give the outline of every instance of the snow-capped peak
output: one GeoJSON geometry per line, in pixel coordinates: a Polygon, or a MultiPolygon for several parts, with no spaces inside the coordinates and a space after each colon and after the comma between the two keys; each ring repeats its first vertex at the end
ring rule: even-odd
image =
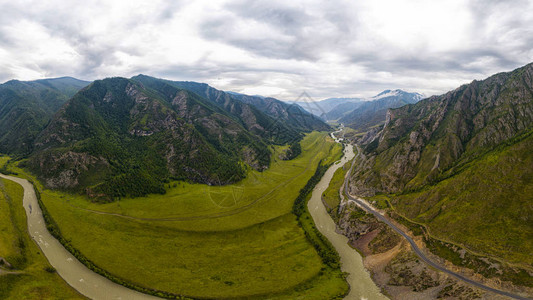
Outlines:
{"type": "Polygon", "coordinates": [[[418,102],[420,100],[425,98],[427,97],[423,94],[419,93],[412,93],[415,94],[414,97],[418,102]]]}
{"type": "Polygon", "coordinates": [[[408,98],[413,100],[416,102],[426,97],[422,94],[418,93],[411,93],[404,91],[400,89],[396,89],[394,90],[385,90],[375,96],[367,98],[364,100],[371,101],[378,100],[383,98],[392,97],[397,97],[408,98]]]}
{"type": "Polygon", "coordinates": [[[401,90],[398,89],[394,90],[386,90],[382,92],[375,96],[369,98],[369,100],[377,100],[382,98],[391,97],[397,96],[404,92],[401,90]]]}

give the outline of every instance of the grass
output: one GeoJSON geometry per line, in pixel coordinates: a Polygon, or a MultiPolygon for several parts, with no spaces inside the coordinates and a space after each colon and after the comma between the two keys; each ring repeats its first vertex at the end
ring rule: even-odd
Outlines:
{"type": "MultiPolygon", "coordinates": [[[[338,221],[339,216],[337,211],[341,201],[340,193],[340,189],[344,181],[346,173],[350,168],[353,160],[349,160],[351,161],[346,162],[344,166],[336,170],[329,184],[327,189],[323,192],[322,196],[322,200],[325,205],[326,209],[335,221],[338,221]]],[[[356,151],[356,149],[353,150],[356,151]]]]}
{"type": "Polygon", "coordinates": [[[1,154],[0,155],[0,168],[2,168],[10,158],[8,156],[1,154]]]}
{"type": "Polygon", "coordinates": [[[456,265],[472,269],[488,278],[497,277],[503,281],[509,281],[515,284],[531,287],[533,286],[533,277],[526,270],[518,268],[514,268],[489,258],[474,255],[467,251],[460,253],[457,246],[431,238],[425,238],[425,243],[430,251],[435,254],[446,259],[456,265]]]}
{"type": "Polygon", "coordinates": [[[21,186],[9,180],[0,179],[0,257],[4,258],[12,265],[13,269],[4,268],[5,271],[16,272],[14,273],[0,275],[0,299],[7,299],[85,299],[64,282],[49,264],[40,250],[30,238],[26,228],[26,217],[22,202],[23,190],[21,186]]]}
{"type": "Polygon", "coordinates": [[[533,259],[529,253],[533,253],[533,240],[529,237],[533,236],[531,197],[533,190],[531,183],[533,178],[533,158],[530,153],[533,146],[533,137],[530,137],[516,144],[503,149],[498,149],[481,157],[464,167],[463,171],[423,190],[394,197],[394,205],[398,211],[414,221],[427,225],[430,231],[435,237],[465,246],[473,251],[500,258],[512,264],[533,265],[533,259]]]}
{"type": "Polygon", "coordinates": [[[341,199],[340,196],[339,191],[344,181],[344,178],[346,171],[344,168],[338,168],[335,172],[329,185],[327,189],[323,192],[322,197],[323,202],[326,204],[326,208],[329,213],[337,208],[340,204],[341,199]]]}
{"type": "Polygon", "coordinates": [[[329,164],[339,158],[343,147],[333,142],[325,133],[314,132],[306,136],[302,142],[302,154],[293,160],[283,161],[276,159],[280,149],[276,149],[270,169],[262,173],[250,171],[247,178],[234,185],[224,186],[211,186],[171,181],[166,195],[151,195],[147,197],[121,200],[115,203],[103,204],[92,203],[80,196],[42,189],[41,195],[43,203],[60,228],[63,237],[95,264],[116,276],[137,285],[194,297],[215,297],[219,298],[252,297],[296,298],[301,297],[320,299],[333,298],[345,292],[346,284],[341,276],[333,276],[333,271],[324,264],[291,210],[300,190],[313,175],[319,162],[329,164]]]}
{"type": "MultiPolygon", "coordinates": [[[[533,250],[533,242],[530,238],[533,234],[531,201],[533,172],[533,158],[530,153],[533,146],[533,135],[527,135],[515,142],[500,146],[463,165],[453,173],[441,175],[442,179],[438,183],[413,191],[398,195],[389,195],[391,205],[400,215],[392,213],[393,217],[413,230],[417,235],[425,231],[430,237],[426,243],[431,252],[447,259],[455,264],[473,269],[488,277],[498,276],[502,280],[507,280],[519,285],[532,286],[533,282],[528,274],[532,270],[533,260],[530,254],[533,250]],[[461,248],[466,249],[466,254],[460,255],[457,250],[461,248]],[[492,264],[499,265],[498,269],[491,267],[492,264]],[[487,264],[487,259],[493,262],[487,264]]],[[[387,196],[375,196],[377,201],[380,197],[387,200],[387,196]]]]}

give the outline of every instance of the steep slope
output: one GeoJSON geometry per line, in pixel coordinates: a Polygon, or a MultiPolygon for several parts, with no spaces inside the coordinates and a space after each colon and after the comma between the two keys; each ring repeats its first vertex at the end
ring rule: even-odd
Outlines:
{"type": "Polygon", "coordinates": [[[294,101],[287,101],[287,103],[296,104],[303,108],[307,111],[321,118],[326,118],[326,114],[334,109],[336,106],[349,103],[359,103],[364,101],[364,99],[358,98],[328,98],[323,100],[311,102],[312,101],[306,102],[302,101],[298,102],[294,101]]]}
{"type": "Polygon", "coordinates": [[[370,98],[360,106],[348,113],[338,120],[338,122],[345,124],[359,132],[364,132],[374,127],[384,125],[386,116],[388,108],[395,108],[414,103],[415,103],[424,97],[418,93],[410,93],[400,90],[386,90],[375,96],[370,98]]]}
{"type": "Polygon", "coordinates": [[[531,151],[533,128],[533,63],[511,72],[497,74],[482,81],[476,81],[443,95],[431,97],[416,104],[390,110],[383,131],[367,146],[351,179],[351,192],[358,195],[371,196],[380,193],[389,194],[392,202],[399,212],[414,220],[426,224],[435,235],[479,252],[499,257],[512,262],[531,266],[533,261],[529,255],[533,250],[533,236],[531,197],[533,185],[533,160],[531,151]]]}
{"type": "Polygon", "coordinates": [[[338,120],[345,116],[354,110],[364,105],[364,102],[345,102],[347,103],[343,103],[339,104],[332,109],[328,112],[326,114],[326,119],[329,120],[338,120]]]}
{"type": "MultiPolygon", "coordinates": [[[[203,83],[177,81],[163,80],[168,84],[178,88],[193,92],[201,98],[207,100],[234,116],[238,118],[245,129],[271,143],[278,144],[285,144],[296,140],[300,140],[303,136],[299,130],[287,124],[285,120],[275,119],[271,117],[253,105],[242,102],[236,99],[230,94],[213,88],[208,85],[203,83]]],[[[137,75],[131,79],[142,82],[151,78],[151,77],[143,75],[137,75]]]]}
{"type": "Polygon", "coordinates": [[[147,82],[146,86],[138,81],[121,78],[110,78],[96,81],[78,93],[62,107],[36,141],[35,149],[26,165],[49,187],[84,191],[91,196],[105,200],[126,195],[137,196],[153,193],[164,192],[163,183],[170,178],[213,184],[224,184],[237,181],[245,177],[245,169],[241,162],[245,162],[260,171],[268,166],[270,155],[267,145],[244,129],[236,120],[226,113],[205,105],[196,95],[169,85],[162,81],[147,82]]]}
{"type": "Polygon", "coordinates": [[[21,155],[29,153],[32,149],[33,140],[49,121],[53,114],[74,94],[80,89],[90,83],[72,78],[66,77],[64,78],[48,79],[25,82],[13,80],[0,85],[0,129],[0,153],[7,153],[21,155]]]}
{"type": "Polygon", "coordinates": [[[297,104],[288,104],[274,98],[268,97],[248,96],[248,95],[232,93],[231,96],[245,103],[250,104],[256,107],[260,110],[273,118],[301,131],[310,131],[315,130],[322,131],[331,129],[330,126],[325,123],[319,118],[308,112],[297,104]]]}
{"type": "Polygon", "coordinates": [[[135,78],[142,86],[149,89],[167,102],[171,103],[178,116],[194,126],[217,150],[229,155],[242,152],[241,157],[248,165],[257,170],[263,170],[269,165],[270,159],[270,153],[267,149],[267,145],[260,137],[253,134],[243,128],[243,123],[238,116],[233,115],[223,109],[193,93],[183,90],[177,88],[168,81],[146,76],[135,78]]]}

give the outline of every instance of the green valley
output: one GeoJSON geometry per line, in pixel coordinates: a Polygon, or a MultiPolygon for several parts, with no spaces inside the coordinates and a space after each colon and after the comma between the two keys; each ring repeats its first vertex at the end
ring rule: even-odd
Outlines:
{"type": "MultiPolygon", "coordinates": [[[[99,204],[87,201],[86,197],[45,189],[40,185],[42,200],[46,208],[58,225],[64,238],[97,266],[120,278],[140,286],[193,297],[243,297],[267,295],[285,298],[311,294],[317,299],[331,298],[345,293],[347,286],[339,270],[327,267],[306,237],[291,210],[300,190],[314,173],[319,163],[330,164],[340,157],[342,146],[336,143],[325,133],[314,132],[307,135],[301,143],[302,154],[292,160],[280,160],[274,153],[272,167],[262,172],[250,170],[245,179],[233,185],[213,186],[175,181],[167,184],[167,194],[135,198],[123,198],[113,203],[99,204]]],[[[283,147],[276,147],[276,153],[281,153],[283,147]]],[[[14,168],[18,172],[24,173],[22,169],[14,168]]]]}
{"type": "Polygon", "coordinates": [[[22,203],[23,190],[19,185],[11,181],[0,178],[0,261],[0,299],[85,299],[64,282],[50,265],[40,250],[27,234],[26,216],[22,203]]]}
{"type": "Polygon", "coordinates": [[[45,1],[0,1],[0,300],[39,299],[150,300],[164,299],[279,300],[472,300],[533,299],[533,26],[533,0],[519,1],[361,1],[233,1],[45,1]]]}

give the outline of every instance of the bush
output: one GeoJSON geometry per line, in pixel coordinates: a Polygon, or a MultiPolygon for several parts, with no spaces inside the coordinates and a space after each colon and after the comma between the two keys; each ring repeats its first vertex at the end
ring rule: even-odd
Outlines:
{"type": "Polygon", "coordinates": [[[320,161],[315,173],[301,190],[294,203],[292,212],[298,217],[299,224],[304,230],[307,239],[315,248],[322,260],[324,264],[334,269],[340,269],[340,257],[337,252],[327,238],[322,235],[315,226],[311,218],[307,209],[307,202],[309,194],[320,180],[329,167],[331,165],[322,165],[322,161],[320,161]]]}

